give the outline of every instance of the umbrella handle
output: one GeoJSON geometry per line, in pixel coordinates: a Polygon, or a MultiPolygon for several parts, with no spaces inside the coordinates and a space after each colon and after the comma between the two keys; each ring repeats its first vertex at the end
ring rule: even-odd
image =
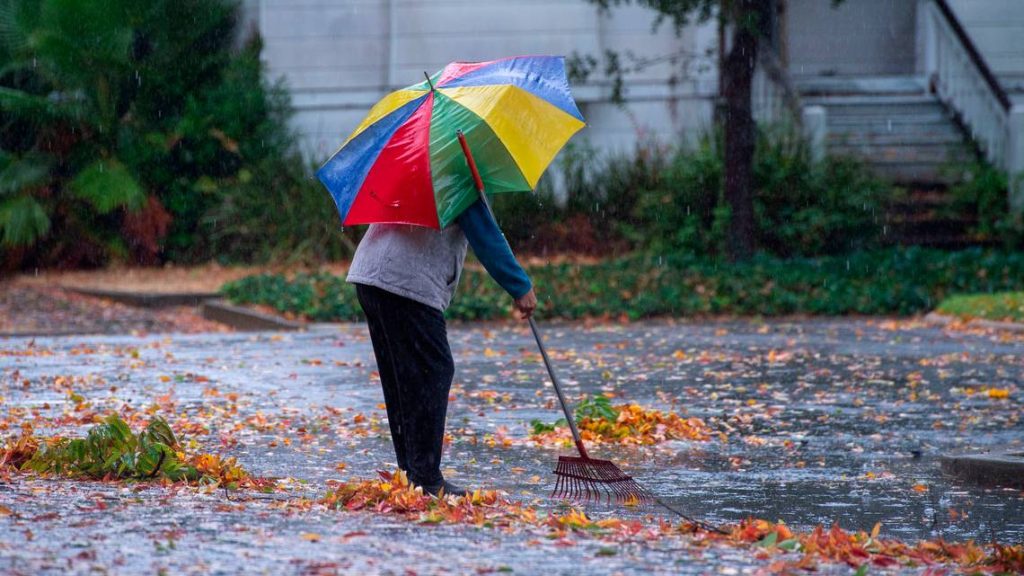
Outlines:
{"type": "MultiPolygon", "coordinates": [[[[585,459],[589,458],[576,425],[575,421],[549,358],[541,336],[534,319],[529,317],[529,324],[554,387],[574,439],[577,448],[581,456],[585,459]]],[[[458,130],[457,135],[479,194],[486,207],[493,217],[493,213],[484,191],[484,186],[466,139],[462,131],[458,130]]]]}
{"type": "Polygon", "coordinates": [[[458,129],[457,134],[458,138],[474,181],[475,186],[486,204],[487,202],[484,192],[484,185],[466,139],[462,131],[458,129]]]}

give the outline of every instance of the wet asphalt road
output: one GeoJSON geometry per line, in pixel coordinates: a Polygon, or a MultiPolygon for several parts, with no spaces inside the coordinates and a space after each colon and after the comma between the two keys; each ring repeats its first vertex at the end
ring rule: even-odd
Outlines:
{"type": "MultiPolygon", "coordinates": [[[[264,500],[232,501],[224,492],[35,479],[18,475],[0,483],[0,544],[0,572],[370,573],[508,571],[523,573],[629,572],[724,573],[754,571],[765,564],[743,549],[714,548],[695,553],[666,542],[609,544],[581,538],[571,546],[536,538],[535,534],[413,524],[387,516],[289,508],[283,500],[321,495],[329,478],[367,477],[390,465],[391,449],[364,325],[323,326],[298,334],[232,334],[72,337],[0,340],[0,436],[12,435],[22,422],[32,422],[38,434],[81,433],[90,414],[147,409],[166,417],[202,450],[233,455],[254,474],[295,479],[289,492],[264,500]]],[[[649,448],[600,446],[594,453],[615,460],[671,503],[712,522],[733,522],[749,516],[784,521],[797,530],[837,522],[847,529],[868,529],[881,521],[883,535],[911,541],[928,538],[1024,541],[1024,496],[1018,491],[964,485],[941,474],[937,458],[946,451],[1024,446],[1024,341],[1004,335],[947,331],[905,321],[861,320],[713,323],[556,324],[543,327],[556,365],[573,401],[594,393],[701,418],[723,436],[703,443],[675,441],[649,448]]],[[[458,369],[449,416],[445,474],[464,485],[500,489],[545,509],[559,449],[533,446],[527,439],[530,420],[553,422],[560,416],[546,374],[524,324],[451,325],[449,331],[458,369]]],[[[632,513],[591,506],[593,516],[632,513]]]]}

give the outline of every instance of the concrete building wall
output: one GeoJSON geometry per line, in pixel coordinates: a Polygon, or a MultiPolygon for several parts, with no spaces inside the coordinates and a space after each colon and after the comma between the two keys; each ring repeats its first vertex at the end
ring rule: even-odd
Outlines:
{"type": "Polygon", "coordinates": [[[694,135],[709,124],[717,79],[713,58],[707,54],[717,43],[714,23],[692,27],[678,37],[668,25],[652,34],[653,12],[638,8],[623,8],[604,15],[584,0],[245,0],[246,17],[257,23],[264,40],[264,59],[273,78],[283,77],[291,91],[297,112],[294,122],[306,151],[314,158],[324,159],[342,142],[376,100],[391,90],[421,81],[424,71],[434,72],[452,60],[485,60],[520,54],[600,55],[607,49],[623,51],[623,64],[629,68],[646,59],[660,59],[627,76],[626,106],[609,103],[609,83],[597,74],[573,89],[589,126],[578,136],[605,150],[632,149],[639,135],[673,142],[682,134],[694,135]]]}
{"type": "MultiPolygon", "coordinates": [[[[627,75],[626,106],[609,102],[609,84],[599,73],[573,89],[589,125],[579,137],[603,149],[628,150],[642,137],[676,142],[681,134],[691,139],[709,125],[717,86],[717,31],[713,23],[690,27],[677,37],[668,25],[652,33],[653,12],[638,8],[621,8],[604,15],[584,0],[243,0],[243,28],[259,30],[265,42],[264,58],[273,78],[284,78],[292,93],[297,112],[294,122],[302,137],[302,146],[313,158],[324,158],[342,141],[375,101],[391,90],[420,81],[423,70],[433,72],[452,60],[484,60],[519,54],[601,54],[607,49],[621,52],[626,68],[639,68],[627,75]]],[[[785,54],[793,76],[838,75],[901,75],[914,73],[916,0],[848,0],[836,9],[829,0],[785,0],[785,54]]],[[[1024,94],[1024,19],[1024,0],[949,0],[984,56],[1008,89],[1024,94]]]]}
{"type": "Polygon", "coordinates": [[[830,0],[786,0],[785,5],[785,44],[790,72],[796,77],[825,75],[848,76],[876,76],[914,74],[915,66],[916,0],[849,0],[834,8],[830,0]]]}

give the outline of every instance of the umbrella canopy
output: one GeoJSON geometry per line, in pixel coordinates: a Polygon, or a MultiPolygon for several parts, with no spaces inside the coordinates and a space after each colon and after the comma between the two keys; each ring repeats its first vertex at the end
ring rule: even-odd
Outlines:
{"type": "Polygon", "coordinates": [[[571,95],[562,57],[532,56],[473,63],[454,62],[423,82],[391,93],[378,102],[336,153],[316,173],[335,200],[344,225],[379,223],[412,224],[440,229],[446,227],[479,197],[456,134],[463,131],[487,191],[491,193],[532,190],[551,161],[572,135],[585,125],[571,95]]]}

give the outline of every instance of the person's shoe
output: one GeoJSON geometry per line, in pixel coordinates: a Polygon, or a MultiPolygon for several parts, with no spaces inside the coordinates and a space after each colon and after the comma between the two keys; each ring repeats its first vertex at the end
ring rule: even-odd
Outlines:
{"type": "Polygon", "coordinates": [[[422,486],[424,493],[437,497],[443,490],[444,495],[460,497],[469,495],[471,491],[445,480],[443,480],[440,484],[429,486],[422,486]]]}

